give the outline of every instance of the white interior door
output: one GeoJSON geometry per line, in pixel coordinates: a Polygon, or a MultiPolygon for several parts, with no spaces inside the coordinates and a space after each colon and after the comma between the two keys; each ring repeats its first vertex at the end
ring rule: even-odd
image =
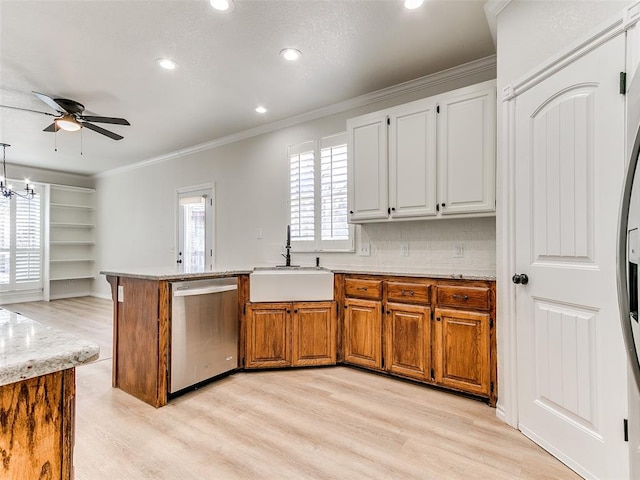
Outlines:
{"type": "Polygon", "coordinates": [[[626,362],[618,313],[615,268],[617,215],[624,171],[624,97],[619,94],[619,72],[624,70],[624,37],[618,36],[522,94],[516,100],[515,186],[516,204],[516,266],[518,274],[527,274],[529,282],[516,289],[519,428],[522,432],[586,478],[628,479],[628,452],[623,437],[623,421],[627,411],[626,388],[626,362]]]}
{"type": "Polygon", "coordinates": [[[177,261],[186,271],[197,271],[207,268],[213,268],[214,263],[213,246],[213,231],[214,227],[213,212],[213,188],[198,188],[178,191],[178,230],[177,234],[178,240],[177,261]]]}

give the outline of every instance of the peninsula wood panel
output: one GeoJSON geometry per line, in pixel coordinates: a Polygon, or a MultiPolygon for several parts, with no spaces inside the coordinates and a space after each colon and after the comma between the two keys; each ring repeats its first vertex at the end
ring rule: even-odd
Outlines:
{"type": "Polygon", "coordinates": [[[382,369],[382,327],[381,316],[382,303],[378,301],[347,298],[344,303],[344,361],[356,365],[378,369],[382,369]]]}
{"type": "Polygon", "coordinates": [[[430,379],[430,367],[431,363],[430,354],[431,348],[430,321],[431,309],[425,306],[388,303],[386,308],[385,329],[385,369],[393,373],[425,381],[430,379]]]}
{"type": "Polygon", "coordinates": [[[292,307],[292,366],[298,366],[334,365],[336,361],[336,327],[335,302],[309,302],[307,303],[294,303],[292,307]]]}
{"type": "Polygon", "coordinates": [[[434,359],[435,381],[439,384],[472,393],[489,396],[490,392],[491,373],[490,368],[490,316],[486,313],[470,312],[447,309],[436,309],[434,313],[435,320],[434,337],[434,359]]]}
{"type": "Polygon", "coordinates": [[[0,465],[0,477],[4,480],[25,480],[29,479],[66,480],[73,479],[74,420],[75,406],[75,368],[57,372],[25,380],[0,387],[0,451],[2,458],[0,465]]]}
{"type": "Polygon", "coordinates": [[[118,343],[113,347],[116,352],[115,359],[115,386],[154,406],[160,406],[166,404],[166,382],[164,386],[164,402],[159,402],[159,335],[160,295],[158,282],[141,279],[119,277],[118,283],[123,289],[123,302],[114,301],[118,309],[118,315],[114,325],[114,337],[118,343]]]}
{"type": "Polygon", "coordinates": [[[245,368],[283,367],[291,365],[290,331],[291,317],[291,303],[265,303],[263,304],[249,304],[247,308],[246,323],[247,327],[246,334],[245,368]]]}

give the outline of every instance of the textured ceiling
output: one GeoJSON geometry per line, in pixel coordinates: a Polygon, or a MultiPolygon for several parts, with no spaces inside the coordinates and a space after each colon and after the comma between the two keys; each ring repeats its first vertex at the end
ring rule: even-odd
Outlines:
{"type": "Polygon", "coordinates": [[[206,0],[100,1],[81,0],[65,1],[0,0],[0,104],[55,113],[30,93],[35,90],[54,97],[71,98],[85,105],[87,114],[122,117],[130,120],[132,126],[102,125],[126,138],[117,142],[90,131],[49,133],[41,132],[53,118],[39,114],[2,108],[0,112],[0,142],[13,144],[6,157],[10,163],[93,175],[306,112],[496,53],[480,0],[428,0],[419,10],[404,10],[401,0],[236,0],[233,12],[217,13],[206,0]],[[277,54],[284,47],[299,48],[304,54],[297,64],[286,63],[277,54]],[[180,65],[174,72],[162,71],[153,61],[159,57],[171,57],[180,65]],[[268,107],[268,114],[260,115],[253,111],[258,104],[268,107]]]}

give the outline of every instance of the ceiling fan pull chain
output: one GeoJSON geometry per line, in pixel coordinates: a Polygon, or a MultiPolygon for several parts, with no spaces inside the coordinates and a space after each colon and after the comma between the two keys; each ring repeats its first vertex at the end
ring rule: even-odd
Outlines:
{"type": "Polygon", "coordinates": [[[57,152],[57,128],[54,128],[54,151],[57,152]]]}
{"type": "Polygon", "coordinates": [[[81,145],[80,154],[82,157],[83,153],[83,130],[81,127],[80,132],[80,141],[81,145]]]}

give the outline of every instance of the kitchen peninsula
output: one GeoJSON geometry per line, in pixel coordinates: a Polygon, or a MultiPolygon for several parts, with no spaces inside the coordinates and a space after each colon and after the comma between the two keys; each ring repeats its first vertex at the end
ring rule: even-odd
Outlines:
{"type": "Polygon", "coordinates": [[[114,322],[113,385],[155,407],[166,406],[170,379],[171,345],[171,283],[176,281],[236,277],[238,287],[237,319],[238,323],[238,370],[344,364],[476,396],[495,406],[498,392],[497,383],[495,306],[495,281],[494,277],[334,270],[333,300],[318,302],[291,300],[250,302],[250,277],[253,269],[186,271],[177,268],[131,271],[102,271],[111,286],[114,322]]]}
{"type": "Polygon", "coordinates": [[[0,477],[9,480],[20,480],[38,478],[69,480],[73,478],[73,455],[75,424],[75,367],[98,359],[99,347],[94,342],[85,341],[22,316],[0,308],[0,452],[2,459],[0,466],[0,477]]]}

